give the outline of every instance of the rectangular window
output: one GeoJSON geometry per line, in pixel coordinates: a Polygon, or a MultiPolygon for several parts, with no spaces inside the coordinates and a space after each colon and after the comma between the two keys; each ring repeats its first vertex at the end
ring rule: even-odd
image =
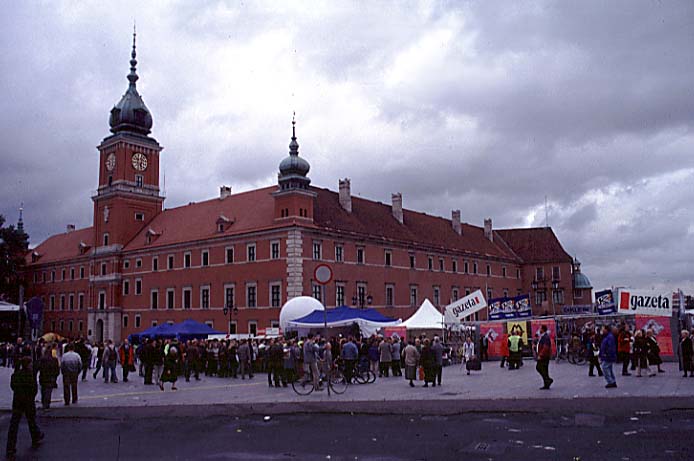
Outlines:
{"type": "Polygon", "coordinates": [[[74,311],[74,294],[70,294],[68,303],[69,309],[70,311],[74,311]]]}
{"type": "Polygon", "coordinates": [[[247,307],[252,308],[256,307],[257,303],[257,289],[255,284],[250,284],[246,286],[247,303],[247,307]]]}
{"type": "Polygon", "coordinates": [[[84,331],[83,330],[83,322],[81,319],[78,323],[79,327],[78,327],[80,332],[84,331]]]}
{"type": "Polygon", "coordinates": [[[478,274],[478,264],[479,263],[475,262],[473,264],[473,274],[478,274]]]}
{"type": "Polygon", "coordinates": [[[486,274],[487,276],[491,276],[492,275],[491,268],[491,267],[488,263],[486,266],[486,274]]]}
{"type": "MultiPolygon", "coordinates": [[[[85,272],[84,271],[84,267],[80,267],[79,272],[79,277],[80,279],[84,279],[85,272]]],[[[45,282],[45,278],[44,276],[44,280],[45,282]]]]}
{"type": "Polygon", "coordinates": [[[137,258],[135,262],[135,267],[137,268],[141,268],[142,266],[142,260],[141,258],[137,258]]]}
{"type": "Polygon", "coordinates": [[[105,276],[107,273],[107,267],[106,263],[102,263],[101,266],[101,276],[105,276]]]}
{"type": "Polygon", "coordinates": [[[384,262],[385,266],[389,267],[392,266],[392,252],[388,250],[387,249],[384,253],[384,262]]]}
{"type": "Polygon", "coordinates": [[[191,309],[192,295],[192,289],[189,287],[185,288],[183,288],[182,294],[183,298],[182,300],[183,308],[186,309],[191,309]]]}
{"type": "Polygon", "coordinates": [[[50,295],[49,300],[49,309],[50,311],[54,311],[55,309],[55,297],[54,295],[50,295]]]}
{"type": "Polygon", "coordinates": [[[207,250],[203,250],[201,254],[201,261],[202,259],[201,265],[204,266],[208,266],[209,264],[209,251],[207,250]]]}
{"type": "Polygon", "coordinates": [[[109,235],[108,233],[104,233],[103,236],[103,246],[108,246],[109,244],[109,235]]]}
{"type": "Polygon", "coordinates": [[[167,260],[167,268],[168,270],[172,270],[174,267],[174,255],[168,255],[167,260]]]}
{"type": "Polygon", "coordinates": [[[252,336],[257,336],[257,322],[255,321],[249,321],[248,323],[248,327],[249,335],[252,336]]]}
{"type": "Polygon", "coordinates": [[[68,331],[72,332],[73,328],[73,320],[69,320],[68,325],[68,331]]]}
{"type": "Polygon", "coordinates": [[[312,296],[319,301],[322,301],[322,285],[317,284],[313,284],[312,287],[312,296]]]}
{"type": "Polygon", "coordinates": [[[313,258],[314,260],[318,260],[322,259],[322,243],[320,242],[316,242],[314,241],[312,246],[313,252],[313,258]]]}
{"type": "Polygon", "coordinates": [[[519,279],[521,278],[521,271],[518,267],[516,270],[516,278],[519,279]]]}
{"type": "Polygon", "coordinates": [[[84,295],[85,294],[81,293],[79,294],[78,295],[78,308],[80,311],[84,310],[84,295]]]}
{"type": "Polygon", "coordinates": [[[73,280],[75,279],[75,270],[76,269],[72,268],[70,270],[70,279],[73,280]]]}
{"type": "Polygon", "coordinates": [[[99,292],[99,302],[98,306],[99,310],[105,310],[106,304],[106,293],[102,291],[103,292],[99,292]]]}
{"type": "Polygon", "coordinates": [[[37,273],[36,271],[33,275],[33,279],[34,283],[38,283],[39,277],[38,271],[37,273]]]}
{"type": "Polygon", "coordinates": [[[535,301],[536,305],[540,305],[547,300],[547,295],[546,291],[537,291],[535,294],[535,301]]]}
{"type": "Polygon", "coordinates": [[[184,268],[190,268],[191,266],[191,254],[190,252],[186,252],[185,254],[184,252],[184,268]]]}
{"type": "Polygon", "coordinates": [[[124,329],[128,328],[128,315],[126,314],[127,315],[123,315],[122,320],[122,326],[124,329]]]}
{"type": "Polygon", "coordinates": [[[141,326],[141,317],[139,314],[135,316],[135,328],[140,328],[141,326]]]}
{"type": "Polygon", "coordinates": [[[582,296],[582,289],[575,289],[574,292],[574,298],[576,299],[580,299],[582,296]]]}
{"type": "Polygon", "coordinates": [[[167,309],[174,309],[175,307],[175,289],[167,289],[167,306],[166,304],[167,309]]]}
{"type": "Polygon", "coordinates": [[[367,292],[366,284],[362,283],[358,283],[360,284],[357,284],[357,295],[359,307],[367,307],[367,303],[366,290],[367,292]]]}
{"type": "Polygon", "coordinates": [[[204,309],[209,309],[210,305],[210,287],[208,286],[204,286],[206,287],[201,287],[201,293],[200,291],[201,301],[201,308],[204,309]]]}
{"type": "Polygon", "coordinates": [[[394,304],[394,295],[395,289],[394,285],[390,284],[386,284],[386,297],[385,295],[386,302],[386,306],[393,306],[394,304]]]}
{"type": "Polygon", "coordinates": [[[443,258],[440,258],[439,261],[439,271],[444,272],[445,270],[445,263],[443,258]]]}
{"type": "Polygon", "coordinates": [[[55,282],[56,278],[56,275],[55,270],[52,270],[51,273],[51,282],[55,282]]]}
{"type": "Polygon", "coordinates": [[[151,323],[152,328],[153,327],[156,327],[158,325],[158,321],[157,320],[153,320],[151,323]]]}
{"type": "Polygon", "coordinates": [[[493,297],[493,293],[491,288],[488,288],[487,291],[487,299],[491,299],[493,297]]]}
{"type": "Polygon", "coordinates": [[[158,290],[151,290],[151,297],[150,308],[155,310],[158,309],[158,290]]]}
{"type": "Polygon", "coordinates": [[[225,260],[226,264],[230,264],[234,262],[234,251],[233,247],[229,247],[225,248],[225,260]]]}
{"type": "Polygon", "coordinates": [[[125,279],[127,280],[123,280],[122,293],[125,296],[129,295],[129,280],[125,279]]]}
{"type": "Polygon", "coordinates": [[[416,286],[410,286],[410,305],[413,306],[417,306],[417,301],[418,295],[416,286]]]}
{"type": "Polygon", "coordinates": [[[560,280],[560,267],[558,266],[553,266],[552,271],[552,279],[555,280],[560,280]]]}
{"type": "Polygon", "coordinates": [[[357,263],[360,264],[364,264],[365,260],[365,252],[364,248],[360,248],[362,247],[358,248],[357,249],[357,263]]]}
{"type": "Polygon", "coordinates": [[[428,259],[428,270],[432,271],[433,269],[433,257],[429,256],[428,259]]]}
{"type": "Polygon", "coordinates": [[[345,286],[341,284],[337,284],[336,287],[336,305],[337,307],[344,306],[345,304],[345,286]]]}
{"type": "Polygon", "coordinates": [[[338,262],[343,262],[343,252],[344,250],[342,245],[336,245],[335,248],[335,261],[338,262]]]}
{"type": "Polygon", "coordinates": [[[140,279],[136,279],[135,284],[135,295],[141,295],[142,291],[142,280],[140,279]]]}
{"type": "Polygon", "coordinates": [[[433,287],[433,293],[434,303],[436,306],[440,305],[440,287],[436,286],[437,287],[433,287]]]}
{"type": "Polygon", "coordinates": [[[507,270],[506,266],[502,266],[502,277],[506,278],[507,276],[507,270]]]}
{"type": "Polygon", "coordinates": [[[503,291],[503,295],[504,297],[508,297],[509,296],[509,292],[508,289],[504,289],[503,291]]]}
{"type": "Polygon", "coordinates": [[[413,269],[415,269],[416,261],[415,255],[411,255],[413,254],[409,255],[410,268],[413,269]]]}
{"type": "Polygon", "coordinates": [[[60,309],[61,311],[65,310],[65,295],[60,295],[60,309]]]}
{"type": "Polygon", "coordinates": [[[237,334],[237,323],[236,321],[233,321],[229,322],[229,334],[234,335],[232,334],[237,334]]]}
{"type": "Polygon", "coordinates": [[[128,261],[127,259],[123,261],[123,265],[124,269],[129,269],[130,265],[129,259],[128,261]]]}
{"type": "Polygon", "coordinates": [[[256,261],[256,245],[257,244],[253,243],[251,244],[247,244],[247,260],[248,262],[252,262],[256,261]]]}
{"type": "Polygon", "coordinates": [[[271,296],[271,306],[274,307],[281,307],[281,285],[279,284],[273,284],[270,286],[271,296]]]}
{"type": "Polygon", "coordinates": [[[536,281],[540,281],[544,279],[544,268],[542,267],[536,267],[536,281]]]}
{"type": "Polygon", "coordinates": [[[158,271],[158,256],[157,258],[156,256],[152,258],[152,271],[154,272],[158,271]]]}
{"type": "Polygon", "coordinates": [[[555,305],[556,304],[564,304],[564,292],[561,288],[557,290],[553,290],[553,295],[555,305]]]}
{"type": "Polygon", "coordinates": [[[463,271],[465,275],[469,273],[469,265],[468,261],[464,261],[463,271]]]}
{"type": "Polygon", "coordinates": [[[451,301],[454,302],[458,300],[459,298],[459,292],[458,288],[454,288],[452,289],[451,298],[452,298],[451,301]]]}
{"type": "Polygon", "coordinates": [[[234,286],[225,286],[225,307],[230,308],[234,307],[234,286]]]}
{"type": "Polygon", "coordinates": [[[276,241],[272,241],[274,242],[271,242],[271,259],[275,260],[280,258],[280,242],[276,241]]]}
{"type": "Polygon", "coordinates": [[[458,271],[457,260],[452,260],[452,272],[457,273],[458,271]]]}
{"type": "Polygon", "coordinates": [[[135,174],[135,183],[136,187],[141,188],[143,187],[143,175],[141,175],[137,174],[136,176],[135,174]]]}

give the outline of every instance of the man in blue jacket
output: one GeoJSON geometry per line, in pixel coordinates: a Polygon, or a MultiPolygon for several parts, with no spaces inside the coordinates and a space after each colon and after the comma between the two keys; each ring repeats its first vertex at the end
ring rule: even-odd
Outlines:
{"type": "Polygon", "coordinates": [[[602,330],[603,338],[599,353],[600,364],[604,374],[607,383],[606,388],[617,388],[616,379],[613,370],[613,366],[617,359],[617,345],[614,332],[616,332],[616,328],[610,328],[609,326],[605,325],[602,330]]]}

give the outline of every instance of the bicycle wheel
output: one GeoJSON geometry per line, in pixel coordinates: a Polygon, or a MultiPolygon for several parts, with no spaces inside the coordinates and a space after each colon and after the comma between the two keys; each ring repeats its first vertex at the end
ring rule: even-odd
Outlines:
{"type": "Polygon", "coordinates": [[[353,376],[353,381],[357,383],[358,384],[366,384],[368,381],[369,376],[367,371],[355,371],[354,375],[353,376]]]}
{"type": "Polygon", "coordinates": [[[337,394],[343,394],[346,390],[348,386],[348,383],[342,372],[338,370],[334,370],[331,374],[329,378],[329,382],[328,384],[333,392],[337,394]]]}
{"type": "Polygon", "coordinates": [[[295,392],[300,395],[309,395],[314,390],[313,381],[303,378],[292,381],[292,387],[295,392]]]}
{"type": "Polygon", "coordinates": [[[373,383],[376,381],[376,377],[375,373],[370,370],[368,370],[368,378],[367,383],[373,383]]]}
{"type": "Polygon", "coordinates": [[[586,358],[583,354],[580,354],[575,357],[574,362],[575,365],[580,365],[578,366],[584,365],[587,363],[587,359],[586,358]]]}

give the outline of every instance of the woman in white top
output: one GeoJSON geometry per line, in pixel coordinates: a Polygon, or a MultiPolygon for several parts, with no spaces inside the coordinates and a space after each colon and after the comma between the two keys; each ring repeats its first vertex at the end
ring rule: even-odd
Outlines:
{"type": "MultiPolygon", "coordinates": [[[[464,364],[471,360],[475,355],[475,346],[471,339],[469,335],[463,345],[463,364],[464,364]]],[[[466,374],[470,374],[469,368],[466,374]]]]}

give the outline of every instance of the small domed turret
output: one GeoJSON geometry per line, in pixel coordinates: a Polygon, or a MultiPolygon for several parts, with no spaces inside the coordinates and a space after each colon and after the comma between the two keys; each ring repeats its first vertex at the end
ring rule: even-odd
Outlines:
{"type": "Polygon", "coordinates": [[[126,132],[132,132],[143,135],[150,134],[153,123],[152,116],[138,92],[136,88],[136,82],[139,78],[136,72],[136,46],[135,42],[136,34],[133,32],[133,45],[130,63],[130,72],[127,77],[129,81],[129,86],[119,102],[115,105],[111,111],[109,123],[113,133],[126,132]]]}
{"type": "Polygon", "coordinates": [[[310,164],[303,158],[299,157],[299,145],[297,141],[295,128],[296,122],[294,118],[292,121],[292,134],[291,141],[289,145],[289,156],[283,159],[279,166],[279,183],[282,190],[301,188],[306,189],[310,183],[310,179],[306,176],[310,170],[310,164]]]}

